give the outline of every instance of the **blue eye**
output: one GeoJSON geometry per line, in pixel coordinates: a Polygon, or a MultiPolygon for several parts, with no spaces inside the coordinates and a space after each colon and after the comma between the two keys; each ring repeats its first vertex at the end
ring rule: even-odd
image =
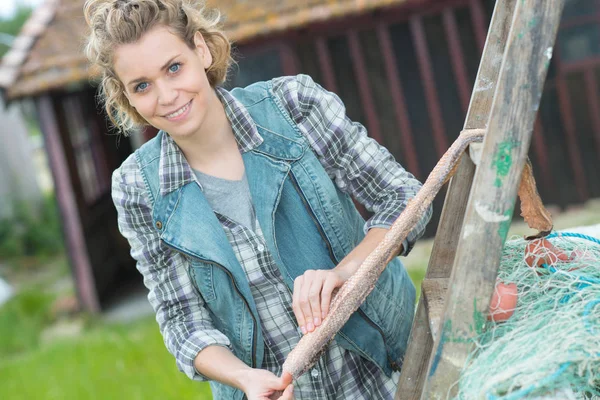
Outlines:
{"type": "Polygon", "coordinates": [[[181,63],[173,63],[169,68],[169,72],[174,73],[178,72],[181,66],[181,63]]]}
{"type": "Polygon", "coordinates": [[[148,83],[144,82],[142,82],[136,86],[134,90],[135,92],[139,92],[143,91],[148,87],[148,83]]]}

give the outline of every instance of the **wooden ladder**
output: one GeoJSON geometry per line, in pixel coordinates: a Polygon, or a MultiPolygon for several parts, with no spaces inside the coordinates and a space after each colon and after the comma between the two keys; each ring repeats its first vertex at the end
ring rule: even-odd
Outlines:
{"type": "Polygon", "coordinates": [[[502,250],[511,222],[521,175],[525,165],[533,129],[563,7],[565,0],[497,0],[495,7],[465,123],[463,129],[486,129],[485,141],[477,147],[471,146],[470,156],[463,156],[456,173],[450,182],[415,317],[396,396],[398,400],[415,399],[429,400],[453,398],[457,392],[457,382],[471,348],[472,339],[483,328],[494,288],[502,250]]]}

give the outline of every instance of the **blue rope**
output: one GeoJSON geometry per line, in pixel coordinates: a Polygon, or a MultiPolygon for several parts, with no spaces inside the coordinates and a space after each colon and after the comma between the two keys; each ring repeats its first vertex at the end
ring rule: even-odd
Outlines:
{"type": "MultiPolygon", "coordinates": [[[[567,272],[568,271],[562,271],[564,274],[575,277],[584,282],[584,286],[581,287],[585,287],[591,284],[600,284],[600,280],[599,279],[591,278],[567,272]]],[[[542,267],[546,269],[552,273],[555,273],[559,270],[552,266],[550,266],[544,263],[544,264],[539,265],[542,267]]]]}
{"type": "Polygon", "coordinates": [[[596,330],[595,328],[589,320],[589,316],[593,308],[599,304],[600,304],[600,299],[594,299],[586,304],[583,315],[584,321],[586,328],[590,333],[595,334],[596,334],[596,330]]]}
{"type": "MultiPolygon", "coordinates": [[[[577,233],[569,232],[557,232],[555,231],[545,237],[548,239],[564,237],[569,237],[587,240],[600,245],[600,240],[596,238],[586,235],[577,233]]],[[[600,280],[578,276],[579,279],[585,282],[585,283],[579,285],[579,290],[590,285],[588,284],[600,284],[600,280]]],[[[545,264],[540,265],[550,271],[550,272],[554,273],[558,270],[551,266],[545,264]]],[[[568,295],[560,301],[562,303],[568,300],[571,296],[568,295]]]]}
{"type": "Polygon", "coordinates": [[[569,232],[553,232],[547,236],[545,237],[548,239],[559,237],[570,237],[582,239],[590,241],[600,245],[600,239],[594,238],[594,237],[582,234],[569,232]]]}
{"type": "Polygon", "coordinates": [[[515,400],[520,399],[526,396],[532,392],[539,387],[547,384],[553,381],[561,375],[571,364],[571,362],[564,362],[560,367],[560,368],[551,375],[539,381],[538,383],[517,391],[506,396],[499,397],[492,395],[488,393],[487,398],[489,400],[515,400]]]}
{"type": "MultiPolygon", "coordinates": [[[[600,245],[600,240],[596,238],[586,235],[577,233],[567,232],[553,232],[546,237],[546,239],[565,237],[577,238],[590,241],[599,245],[600,245]]],[[[600,284],[600,280],[592,278],[581,276],[577,276],[575,275],[578,279],[584,282],[579,284],[577,288],[582,289],[591,285],[592,284],[600,284]]],[[[540,265],[553,273],[557,273],[557,269],[555,267],[545,264],[540,265]]],[[[575,293],[565,296],[559,301],[563,304],[567,302],[575,293]]]]}

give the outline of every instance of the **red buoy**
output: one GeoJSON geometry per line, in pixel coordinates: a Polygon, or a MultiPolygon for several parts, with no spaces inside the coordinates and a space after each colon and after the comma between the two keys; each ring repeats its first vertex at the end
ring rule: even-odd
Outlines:
{"type": "Polygon", "coordinates": [[[569,256],[563,251],[553,245],[546,239],[538,239],[528,242],[526,246],[525,257],[525,261],[528,266],[532,268],[540,267],[542,264],[553,265],[560,261],[569,261],[569,256]]]}
{"type": "Polygon", "coordinates": [[[517,304],[518,295],[516,283],[506,284],[499,282],[496,285],[490,304],[488,319],[497,322],[503,322],[509,319],[513,314],[517,304]]]}

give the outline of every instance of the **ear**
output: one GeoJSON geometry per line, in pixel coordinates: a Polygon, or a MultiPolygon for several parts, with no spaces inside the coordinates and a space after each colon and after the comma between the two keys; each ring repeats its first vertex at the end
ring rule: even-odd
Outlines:
{"type": "Polygon", "coordinates": [[[205,70],[209,68],[212,64],[213,59],[209,49],[206,43],[202,34],[198,30],[194,36],[194,43],[196,48],[196,52],[198,53],[201,58],[203,66],[205,70]]]}

